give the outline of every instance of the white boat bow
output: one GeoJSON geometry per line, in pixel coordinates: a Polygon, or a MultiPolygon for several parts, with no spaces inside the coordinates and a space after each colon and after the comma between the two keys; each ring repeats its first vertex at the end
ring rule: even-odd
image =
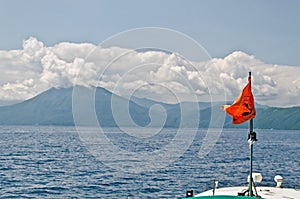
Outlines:
{"type": "MultiPolygon", "coordinates": [[[[261,198],[270,199],[300,199],[300,189],[285,188],[267,187],[256,187],[257,193],[261,198]]],[[[248,189],[248,187],[244,186],[246,187],[233,187],[221,188],[215,189],[215,196],[222,195],[233,196],[237,196],[238,193],[244,190],[248,189]]],[[[195,196],[195,197],[206,196],[212,196],[213,194],[213,190],[209,190],[196,195],[195,196]]]]}

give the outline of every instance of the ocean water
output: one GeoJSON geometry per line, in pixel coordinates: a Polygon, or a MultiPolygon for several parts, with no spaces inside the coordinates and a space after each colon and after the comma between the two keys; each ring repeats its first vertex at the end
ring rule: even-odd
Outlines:
{"type": "MultiPolygon", "coordinates": [[[[101,154],[105,158],[106,162],[93,155],[82,140],[74,127],[6,126],[0,126],[0,198],[180,198],[185,196],[186,190],[192,189],[197,193],[213,188],[213,180],[219,180],[219,187],[245,185],[249,170],[249,146],[247,142],[247,129],[224,129],[213,149],[204,157],[199,157],[198,153],[202,144],[206,129],[198,129],[195,137],[189,137],[189,130],[187,130],[187,138],[193,140],[187,149],[176,159],[171,161],[169,165],[153,169],[153,161],[143,160],[142,171],[137,168],[137,172],[127,172],[121,169],[130,166],[128,162],[141,161],[138,159],[130,160],[131,156],[120,159],[107,150],[103,150],[106,154],[101,154]],[[111,164],[107,164],[107,159],[111,159],[111,164]],[[147,171],[148,165],[151,170],[147,171]]],[[[300,164],[300,131],[270,130],[256,130],[258,142],[254,143],[254,172],[260,172],[263,176],[263,182],[258,185],[275,186],[274,176],[278,174],[284,177],[283,187],[299,188],[300,164]]],[[[122,132],[118,129],[105,129],[105,134],[114,145],[126,151],[144,154],[158,151],[174,139],[177,129],[164,129],[159,134],[141,137],[135,137],[122,132]]],[[[181,146],[168,152],[176,154],[181,146]]],[[[163,158],[154,160],[159,163],[163,158]]]]}

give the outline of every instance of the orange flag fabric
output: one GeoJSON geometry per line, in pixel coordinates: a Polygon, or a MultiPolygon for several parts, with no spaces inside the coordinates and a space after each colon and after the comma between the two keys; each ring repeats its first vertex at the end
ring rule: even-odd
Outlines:
{"type": "Polygon", "coordinates": [[[228,115],[232,116],[233,118],[232,123],[235,124],[240,124],[251,119],[255,117],[256,113],[256,112],[254,104],[254,98],[252,94],[251,87],[251,78],[249,75],[248,82],[248,83],[239,96],[234,102],[232,105],[226,105],[222,106],[222,109],[226,111],[228,115]]]}

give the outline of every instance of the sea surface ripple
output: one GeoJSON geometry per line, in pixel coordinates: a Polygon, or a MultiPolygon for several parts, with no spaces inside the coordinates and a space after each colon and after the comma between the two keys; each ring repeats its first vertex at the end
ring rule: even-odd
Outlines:
{"type": "MultiPolygon", "coordinates": [[[[198,193],[212,188],[213,180],[219,180],[219,187],[245,185],[249,170],[249,146],[247,142],[247,129],[224,129],[221,136],[210,153],[203,158],[198,157],[198,152],[201,146],[206,129],[199,129],[194,141],[187,151],[178,159],[165,168],[150,172],[134,173],[126,173],[107,166],[93,156],[81,141],[74,127],[30,126],[0,126],[0,198],[180,198],[185,196],[185,191],[191,189],[198,193]]],[[[283,187],[299,188],[300,164],[300,131],[270,130],[257,130],[258,141],[254,145],[254,171],[262,173],[264,181],[258,185],[275,186],[274,176],[278,174],[284,177],[283,187]]],[[[134,139],[114,128],[108,129],[104,130],[115,145],[118,145],[125,150],[137,151],[147,151],[156,150],[163,146],[173,138],[177,129],[164,129],[162,133],[151,138],[134,139]]]]}

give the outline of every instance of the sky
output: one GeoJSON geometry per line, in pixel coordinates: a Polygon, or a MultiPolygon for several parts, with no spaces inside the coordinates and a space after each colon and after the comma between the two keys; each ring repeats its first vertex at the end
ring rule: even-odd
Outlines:
{"type": "MultiPolygon", "coordinates": [[[[259,103],[274,106],[286,107],[300,105],[300,80],[297,76],[300,71],[300,61],[299,57],[300,47],[299,32],[300,28],[299,13],[300,2],[295,0],[279,1],[239,0],[193,0],[139,1],[135,0],[121,1],[112,0],[100,1],[89,0],[85,1],[57,0],[48,1],[30,0],[26,1],[8,0],[1,0],[0,15],[0,70],[0,101],[24,100],[52,87],[67,87],[72,85],[76,82],[82,85],[102,86],[112,90],[119,84],[119,93],[137,90],[140,95],[144,94],[152,98],[173,102],[177,100],[161,93],[162,87],[180,96],[187,96],[182,100],[191,100],[186,93],[191,92],[201,100],[208,100],[211,95],[224,95],[229,100],[233,100],[247,82],[247,74],[250,69],[253,73],[253,91],[259,103]],[[151,36],[137,33],[129,40],[120,37],[127,45],[122,44],[118,45],[118,35],[126,35],[126,31],[145,27],[155,27],[176,31],[181,34],[181,42],[192,40],[203,48],[201,53],[207,55],[207,59],[197,59],[197,52],[189,60],[172,51],[170,44],[171,54],[162,51],[144,52],[128,52],[135,41],[140,37],[149,43],[167,40],[166,36],[151,36]],[[104,65],[120,55],[123,57],[116,61],[105,74],[105,77],[99,80],[99,73],[103,73],[104,65]],[[88,54],[92,51],[99,53],[94,59],[88,54]],[[145,65],[137,70],[133,67],[141,64],[145,65]],[[148,63],[156,63],[156,66],[152,65],[145,68],[148,63]],[[191,69],[190,64],[196,66],[197,70],[191,69]],[[134,69],[136,77],[129,73],[134,69]],[[156,85],[150,88],[150,81],[156,85]],[[150,92],[145,94],[145,90],[150,92]]],[[[191,47],[186,46],[174,39],[174,43],[183,48],[191,47]]]]}

